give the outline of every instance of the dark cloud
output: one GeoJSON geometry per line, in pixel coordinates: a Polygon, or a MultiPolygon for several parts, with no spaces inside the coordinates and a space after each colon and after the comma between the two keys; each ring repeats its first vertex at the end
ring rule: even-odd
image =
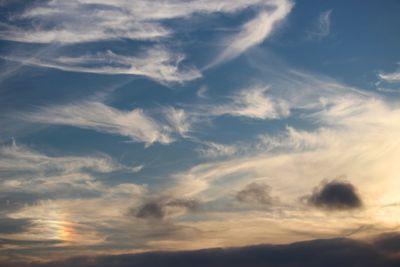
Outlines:
{"type": "Polygon", "coordinates": [[[392,232],[394,233],[386,233],[381,235],[375,239],[375,245],[381,250],[387,252],[392,252],[397,253],[395,252],[400,252],[400,233],[396,232],[392,232]]]}
{"type": "Polygon", "coordinates": [[[14,219],[6,217],[2,218],[0,218],[0,234],[10,234],[24,232],[31,226],[32,226],[32,222],[30,220],[24,219],[14,219]]]}
{"type": "Polygon", "coordinates": [[[244,202],[258,204],[270,204],[274,202],[274,198],[270,195],[271,188],[266,184],[262,183],[250,183],[243,189],[236,194],[236,199],[241,202],[244,202]]]}
{"type": "MultiPolygon", "coordinates": [[[[312,267],[381,267],[379,266],[391,267],[400,266],[400,257],[396,255],[394,250],[391,254],[381,252],[379,243],[367,243],[350,239],[340,238],[336,239],[315,240],[283,245],[261,245],[236,248],[223,248],[209,249],[194,251],[172,252],[155,252],[139,254],[133,254],[110,256],[88,257],[79,257],[62,261],[39,264],[0,265],[0,266],[39,267],[65,267],[69,266],[82,267],[177,267],[185,267],[189,266],[194,267],[218,267],[222,266],[237,267],[299,267],[303,266],[312,267]]],[[[384,235],[381,240],[387,240],[384,235]]]]}
{"type": "Polygon", "coordinates": [[[136,217],[141,218],[149,218],[162,219],[165,215],[164,207],[163,207],[162,203],[156,202],[157,201],[153,201],[151,202],[145,203],[144,205],[140,207],[136,213],[136,217]]]}
{"type": "Polygon", "coordinates": [[[197,200],[193,199],[173,198],[159,198],[161,199],[152,200],[143,204],[139,209],[131,212],[138,218],[151,219],[163,220],[169,213],[171,208],[181,208],[188,211],[192,211],[197,210],[200,204],[197,200]]]}
{"type": "Polygon", "coordinates": [[[29,205],[35,203],[38,199],[39,201],[40,197],[38,194],[34,194],[23,192],[9,192],[5,193],[0,194],[0,214],[5,214],[10,212],[14,212],[19,209],[25,206],[25,205],[29,205]]]}
{"type": "Polygon", "coordinates": [[[317,207],[326,209],[331,210],[346,210],[360,208],[362,205],[362,199],[358,196],[356,188],[350,183],[346,181],[337,180],[333,180],[328,182],[323,182],[319,187],[315,188],[311,196],[305,197],[308,203],[317,207]]]}

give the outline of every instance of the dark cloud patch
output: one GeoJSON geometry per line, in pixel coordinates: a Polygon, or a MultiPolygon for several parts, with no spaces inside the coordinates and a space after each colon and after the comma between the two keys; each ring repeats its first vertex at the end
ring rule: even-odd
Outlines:
{"type": "Polygon", "coordinates": [[[140,207],[136,213],[136,217],[141,218],[149,218],[162,219],[165,215],[165,213],[164,208],[162,204],[156,201],[152,201],[152,202],[145,203],[144,205],[140,207]]]}
{"type": "Polygon", "coordinates": [[[362,201],[357,192],[356,188],[350,183],[346,181],[337,180],[333,180],[328,182],[323,182],[320,186],[315,188],[311,196],[306,197],[307,202],[312,205],[317,207],[326,209],[331,210],[347,210],[361,208],[362,206],[362,201]]]}
{"type": "Polygon", "coordinates": [[[315,240],[283,245],[261,245],[236,248],[220,248],[195,251],[171,252],[155,252],[139,254],[133,254],[110,256],[88,257],[81,257],[55,262],[39,264],[0,265],[0,266],[39,267],[65,267],[69,266],[82,267],[171,267],[185,267],[189,266],[194,267],[218,267],[222,266],[237,267],[297,267],[301,266],[314,267],[335,267],[339,266],[346,267],[376,267],[380,266],[391,267],[400,266],[400,258],[394,254],[382,253],[378,247],[377,243],[367,243],[350,239],[341,238],[337,239],[315,240]]]}
{"type": "Polygon", "coordinates": [[[198,209],[200,205],[200,202],[194,199],[174,198],[159,198],[161,199],[152,200],[143,204],[139,209],[131,211],[136,217],[146,219],[151,219],[162,220],[173,211],[170,210],[176,208],[179,209],[183,209],[186,211],[194,211],[198,209]]]}
{"type": "Polygon", "coordinates": [[[2,217],[4,218],[0,218],[0,234],[10,234],[24,232],[31,226],[32,226],[32,222],[30,220],[24,219],[14,219],[6,217],[2,217]]]}
{"type": "Polygon", "coordinates": [[[400,233],[396,232],[392,232],[394,233],[386,233],[381,235],[377,238],[374,241],[376,246],[383,251],[387,252],[400,253],[400,233]]]}
{"type": "Polygon", "coordinates": [[[23,247],[31,246],[44,246],[57,245],[62,243],[62,241],[58,240],[24,240],[14,239],[0,238],[0,246],[5,245],[25,246],[23,247]]]}
{"type": "Polygon", "coordinates": [[[256,204],[271,204],[274,202],[274,198],[270,195],[271,188],[266,184],[262,183],[251,183],[246,186],[240,191],[236,194],[236,199],[241,202],[251,203],[256,204]]]}
{"type": "Polygon", "coordinates": [[[13,212],[25,206],[25,205],[29,205],[35,203],[38,199],[39,201],[40,197],[38,194],[34,194],[23,192],[9,192],[7,193],[2,193],[0,196],[0,214],[5,214],[9,212],[13,212]]]}

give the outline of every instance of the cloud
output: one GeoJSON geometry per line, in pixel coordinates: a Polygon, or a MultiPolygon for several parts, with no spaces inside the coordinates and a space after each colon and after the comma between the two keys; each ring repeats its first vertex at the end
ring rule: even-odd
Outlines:
{"type": "Polygon", "coordinates": [[[321,13],[318,18],[317,23],[314,30],[310,32],[307,33],[310,38],[320,40],[326,37],[330,34],[331,20],[331,18],[332,10],[326,10],[328,11],[321,12],[321,13]]]}
{"type": "Polygon", "coordinates": [[[253,5],[262,5],[263,1],[258,0],[229,2],[225,0],[216,2],[208,0],[190,1],[191,2],[177,0],[169,1],[147,1],[143,0],[131,2],[122,1],[84,0],[79,0],[67,2],[56,0],[28,5],[24,6],[24,11],[12,15],[12,20],[17,26],[3,23],[0,28],[0,38],[19,42],[42,43],[56,42],[61,43],[76,43],[118,39],[145,40],[158,40],[174,34],[172,30],[163,25],[164,20],[189,17],[195,13],[207,14],[219,12],[232,13],[253,5]],[[14,21],[23,21],[29,23],[18,24],[14,21]]]}
{"type": "Polygon", "coordinates": [[[223,51],[217,57],[213,62],[209,64],[207,68],[211,67],[230,60],[240,55],[249,49],[263,42],[267,38],[269,37],[277,23],[284,19],[290,11],[293,5],[290,1],[284,0],[282,1],[270,1],[266,2],[266,6],[272,6],[272,10],[267,10],[267,8],[262,8],[255,18],[249,21],[241,27],[239,33],[230,38],[225,41],[227,45],[223,51]]]}
{"type": "Polygon", "coordinates": [[[170,125],[174,128],[176,132],[185,137],[187,134],[191,129],[191,123],[189,118],[185,111],[182,109],[178,109],[171,107],[165,109],[166,118],[170,125]]]}
{"type": "Polygon", "coordinates": [[[50,170],[59,170],[66,173],[87,169],[103,173],[111,172],[117,170],[124,169],[125,167],[115,162],[110,158],[104,155],[89,157],[71,156],[55,157],[51,157],[30,149],[26,146],[20,145],[13,141],[11,145],[4,145],[0,146],[0,153],[1,157],[0,162],[0,166],[3,172],[18,171],[33,171],[49,169],[50,170]]]}
{"type": "Polygon", "coordinates": [[[400,72],[393,72],[391,73],[381,73],[379,74],[379,78],[383,81],[391,83],[396,83],[400,82],[400,72]]]}
{"type": "Polygon", "coordinates": [[[211,114],[215,116],[227,115],[241,117],[246,117],[254,119],[259,119],[263,120],[268,119],[274,119],[283,118],[289,116],[290,112],[289,105],[285,100],[277,98],[273,98],[266,96],[266,92],[268,91],[268,87],[252,87],[241,91],[237,94],[232,97],[232,102],[228,104],[224,104],[219,106],[214,107],[211,111],[211,114]]]}
{"type": "Polygon", "coordinates": [[[193,67],[180,67],[180,63],[184,60],[185,56],[172,49],[168,50],[163,47],[172,47],[171,40],[177,36],[175,31],[171,26],[167,26],[166,21],[176,19],[189,20],[195,13],[204,16],[217,13],[235,13],[251,7],[260,7],[263,11],[253,20],[244,25],[240,33],[227,42],[227,48],[216,61],[221,62],[237,56],[251,47],[260,43],[269,35],[277,21],[285,17],[290,10],[292,4],[286,0],[273,0],[265,1],[259,0],[221,1],[200,0],[190,1],[175,0],[165,1],[147,1],[143,0],[131,2],[123,1],[84,0],[66,1],[55,0],[42,2],[24,3],[10,13],[0,24],[0,39],[23,43],[51,44],[47,50],[52,50],[51,54],[38,57],[32,57],[30,52],[27,56],[13,55],[10,51],[7,56],[1,56],[2,59],[19,62],[22,64],[76,72],[104,74],[120,74],[145,76],[164,83],[169,82],[184,82],[202,77],[200,71],[193,67]],[[150,42],[159,44],[159,48],[150,49],[138,56],[110,51],[111,47],[117,51],[126,50],[127,40],[133,40],[140,46],[150,42]],[[100,43],[108,47],[108,51],[100,51],[94,46],[85,46],[89,43],[100,43]],[[71,44],[78,48],[73,50],[74,56],[64,53],[71,44]],[[79,52],[84,44],[86,52],[79,52]]]}
{"type": "Polygon", "coordinates": [[[182,210],[187,211],[194,211],[198,209],[200,204],[197,200],[193,199],[177,198],[161,198],[149,201],[145,203],[135,211],[134,209],[132,212],[136,217],[145,219],[149,219],[162,220],[166,217],[170,216],[177,213],[179,214],[182,210]]]}
{"type": "Polygon", "coordinates": [[[108,155],[80,156],[49,156],[24,146],[14,143],[7,145],[0,146],[0,175],[2,178],[0,182],[0,191],[5,197],[0,199],[5,203],[4,208],[12,207],[19,208],[25,203],[30,203],[44,196],[47,198],[57,195],[59,197],[67,197],[80,195],[84,192],[88,198],[113,190],[117,187],[106,188],[105,185],[95,179],[93,175],[97,173],[107,174],[119,171],[132,172],[139,171],[134,167],[126,166],[114,161],[108,155]]]}
{"type": "Polygon", "coordinates": [[[382,251],[392,253],[396,253],[400,252],[400,233],[398,232],[392,232],[388,233],[384,233],[375,238],[373,241],[377,248],[381,250],[382,251]]]}
{"type": "Polygon", "coordinates": [[[110,50],[103,52],[98,52],[94,54],[88,54],[81,56],[62,56],[52,53],[43,53],[35,57],[21,56],[22,55],[1,56],[1,58],[10,61],[18,62],[24,65],[29,65],[56,69],[64,71],[77,72],[112,75],[119,74],[144,76],[162,82],[182,82],[199,78],[201,77],[201,73],[193,68],[189,68],[181,69],[179,66],[185,56],[179,54],[173,53],[162,48],[153,48],[145,51],[139,55],[127,55],[117,54],[110,50]]]}
{"type": "Polygon", "coordinates": [[[158,252],[132,254],[78,257],[62,261],[58,261],[38,264],[34,263],[19,263],[21,267],[36,267],[40,266],[47,267],[59,266],[95,267],[112,266],[118,267],[137,266],[145,267],[180,266],[230,266],[235,267],[243,266],[256,267],[267,266],[276,267],[280,266],[293,267],[297,266],[324,267],[346,266],[350,267],[357,266],[370,267],[383,266],[392,267],[396,266],[400,263],[400,259],[395,253],[385,254],[381,252],[375,243],[368,244],[367,242],[349,239],[340,238],[336,239],[331,239],[313,240],[289,244],[277,245],[262,245],[232,248],[216,248],[192,251],[158,252]]]}
{"type": "Polygon", "coordinates": [[[378,73],[378,80],[375,84],[378,91],[386,93],[399,93],[400,91],[400,71],[398,68],[396,71],[392,72],[382,72],[378,73]]]}
{"type": "Polygon", "coordinates": [[[320,208],[331,210],[346,210],[357,209],[362,207],[362,201],[357,192],[355,187],[350,183],[345,181],[337,180],[333,180],[328,182],[323,182],[319,187],[315,188],[313,194],[307,199],[310,204],[320,208]]]}
{"type": "Polygon", "coordinates": [[[132,141],[145,143],[146,145],[150,145],[156,142],[163,144],[168,144],[172,142],[171,131],[170,126],[161,124],[150,117],[142,110],[138,108],[130,111],[124,111],[116,109],[99,102],[89,101],[78,102],[78,103],[54,106],[43,107],[36,112],[24,114],[20,114],[19,118],[27,121],[46,124],[66,125],[93,130],[104,133],[115,134],[128,137],[132,141]]]}
{"type": "Polygon", "coordinates": [[[267,184],[254,182],[247,185],[241,190],[236,194],[236,199],[241,202],[248,203],[265,205],[269,205],[273,203],[275,200],[270,194],[270,188],[267,184]]]}
{"type": "Polygon", "coordinates": [[[207,98],[208,87],[206,86],[202,86],[197,90],[196,94],[199,98],[203,98],[203,99],[207,98]]]}
{"type": "Polygon", "coordinates": [[[238,150],[237,147],[233,145],[229,145],[221,144],[213,142],[203,142],[201,147],[197,148],[196,150],[199,155],[205,158],[215,158],[234,155],[238,150]]]}
{"type": "Polygon", "coordinates": [[[11,234],[23,232],[27,230],[32,224],[33,223],[29,220],[25,219],[14,219],[6,217],[0,217],[0,234],[11,234]]]}

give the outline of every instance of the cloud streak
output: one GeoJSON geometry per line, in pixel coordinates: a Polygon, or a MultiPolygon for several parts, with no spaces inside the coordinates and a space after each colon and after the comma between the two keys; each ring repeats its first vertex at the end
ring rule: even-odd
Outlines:
{"type": "Polygon", "coordinates": [[[100,132],[119,135],[128,137],[132,141],[145,143],[146,145],[150,145],[156,142],[163,144],[168,144],[172,142],[171,129],[169,126],[156,121],[149,116],[141,109],[134,109],[130,111],[126,111],[118,110],[99,102],[87,101],[77,103],[57,106],[42,107],[39,111],[28,114],[21,114],[18,118],[28,121],[45,124],[68,125],[86,129],[91,129],[100,132]]]}
{"type": "Polygon", "coordinates": [[[237,57],[249,49],[261,43],[270,36],[276,26],[276,24],[285,18],[289,13],[293,5],[290,1],[285,0],[283,1],[270,1],[266,2],[266,6],[272,5],[272,10],[267,10],[267,8],[259,12],[255,18],[243,25],[238,33],[232,37],[226,40],[226,47],[208,67],[208,68],[230,60],[237,57]]]}
{"type": "Polygon", "coordinates": [[[24,65],[28,65],[56,69],[64,71],[89,73],[111,75],[121,74],[122,75],[132,75],[145,76],[158,81],[165,82],[181,82],[196,79],[201,77],[200,72],[193,68],[187,68],[183,70],[179,69],[179,64],[185,58],[181,55],[172,53],[161,48],[159,49],[151,49],[143,53],[139,56],[133,56],[116,54],[110,50],[87,55],[74,57],[70,56],[61,56],[49,54],[31,58],[22,56],[2,56],[3,59],[20,63],[24,65]]]}
{"type": "Polygon", "coordinates": [[[259,119],[263,120],[268,119],[274,119],[283,118],[289,116],[290,112],[290,108],[288,102],[282,99],[274,98],[267,96],[268,87],[253,87],[246,89],[242,90],[237,94],[232,97],[232,102],[228,104],[217,105],[212,109],[210,113],[215,116],[229,115],[230,116],[245,117],[255,119],[259,119]]]}

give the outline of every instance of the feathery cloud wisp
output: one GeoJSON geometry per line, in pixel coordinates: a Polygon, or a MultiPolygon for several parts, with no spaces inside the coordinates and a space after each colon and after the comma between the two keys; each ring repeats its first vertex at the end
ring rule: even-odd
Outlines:
{"type": "Polygon", "coordinates": [[[290,11],[293,4],[289,1],[268,1],[267,4],[273,5],[273,10],[263,10],[253,19],[243,25],[239,33],[226,40],[227,46],[207,68],[214,66],[223,62],[228,61],[240,55],[249,49],[263,42],[267,38],[269,37],[277,23],[284,19],[290,11]]]}
{"type": "Polygon", "coordinates": [[[47,124],[68,125],[86,129],[91,129],[100,132],[115,134],[128,137],[133,141],[142,142],[148,145],[157,142],[164,144],[172,143],[173,139],[171,136],[171,129],[168,125],[164,125],[156,121],[149,116],[141,109],[134,109],[130,111],[124,111],[118,110],[99,102],[94,102],[86,101],[77,103],[64,105],[43,107],[39,111],[31,113],[21,114],[20,118],[28,121],[47,124]]]}
{"type": "Polygon", "coordinates": [[[232,97],[232,102],[228,104],[223,105],[214,107],[211,112],[212,114],[217,116],[226,115],[234,116],[245,117],[256,119],[275,119],[279,118],[286,117],[290,114],[290,108],[288,102],[282,99],[276,99],[266,96],[266,92],[268,91],[268,87],[255,87],[253,88],[245,89],[241,91],[237,94],[232,97]]]}

